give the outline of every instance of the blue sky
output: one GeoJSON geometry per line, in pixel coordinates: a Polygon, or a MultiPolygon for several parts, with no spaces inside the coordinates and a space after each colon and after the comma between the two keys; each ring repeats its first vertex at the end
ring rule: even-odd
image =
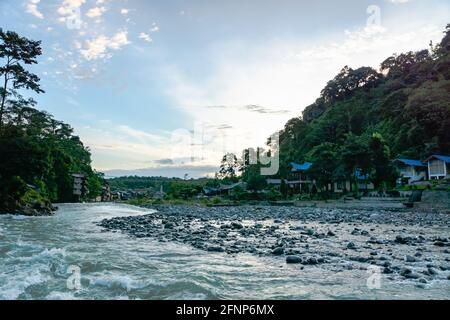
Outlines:
{"type": "Polygon", "coordinates": [[[34,70],[41,78],[46,93],[36,97],[40,108],[51,112],[55,117],[71,124],[92,152],[94,168],[114,174],[140,174],[182,176],[187,173],[194,177],[213,173],[224,153],[263,145],[269,135],[282,128],[287,120],[300,115],[303,108],[315,100],[326,83],[346,64],[354,68],[366,65],[377,68],[384,59],[393,53],[426,48],[431,40],[440,41],[446,23],[450,23],[450,2],[446,0],[310,1],[267,0],[227,1],[210,0],[182,1],[112,0],[0,0],[0,27],[43,42],[43,55],[34,70]]]}

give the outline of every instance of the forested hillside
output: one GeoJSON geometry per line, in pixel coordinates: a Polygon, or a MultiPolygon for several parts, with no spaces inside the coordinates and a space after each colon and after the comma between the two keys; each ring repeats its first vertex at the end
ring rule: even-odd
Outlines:
{"type": "Polygon", "coordinates": [[[91,156],[88,148],[83,145],[78,136],[74,135],[73,130],[68,124],[54,119],[50,114],[36,109],[36,102],[20,95],[27,89],[39,93],[44,93],[39,83],[41,79],[24,68],[37,63],[37,58],[41,53],[41,43],[24,38],[13,32],[5,32],[0,29],[0,75],[2,85],[0,92],[0,212],[22,212],[31,214],[48,213],[51,202],[73,202],[73,181],[72,174],[81,173],[87,175],[87,185],[89,192],[85,198],[95,198],[101,191],[102,177],[91,168],[91,156]]]}
{"type": "Polygon", "coordinates": [[[389,161],[400,156],[412,158],[423,159],[433,153],[450,154],[450,25],[448,25],[442,42],[428,50],[393,55],[382,62],[379,71],[366,67],[354,70],[347,66],[332,80],[328,83],[315,103],[305,108],[302,116],[290,120],[281,132],[280,141],[281,168],[280,175],[285,177],[288,163],[292,161],[299,162],[307,160],[315,163],[313,170],[324,183],[342,176],[349,176],[356,166],[372,174],[371,178],[378,185],[382,182],[392,182],[394,175],[389,161]],[[325,177],[321,176],[320,172],[325,173],[325,177]]]}

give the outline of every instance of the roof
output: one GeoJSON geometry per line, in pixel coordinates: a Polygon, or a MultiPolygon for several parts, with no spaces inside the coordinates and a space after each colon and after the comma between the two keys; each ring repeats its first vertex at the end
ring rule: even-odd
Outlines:
{"type": "Polygon", "coordinates": [[[426,167],[427,165],[421,161],[420,160],[406,159],[398,159],[395,161],[397,161],[409,166],[420,167],[426,167]]]}
{"type": "Polygon", "coordinates": [[[230,185],[219,185],[221,186],[217,188],[205,187],[203,188],[203,192],[206,194],[214,194],[219,193],[223,191],[228,191],[240,186],[244,186],[242,182],[238,182],[230,185]]]}
{"type": "Polygon", "coordinates": [[[309,162],[306,162],[302,164],[299,164],[292,162],[291,161],[290,165],[294,170],[299,171],[306,171],[310,169],[313,164],[309,162]]]}
{"type": "Polygon", "coordinates": [[[362,174],[362,170],[360,169],[355,169],[355,171],[354,176],[359,180],[368,180],[369,178],[369,174],[365,174],[365,175],[362,174]]]}
{"type": "Polygon", "coordinates": [[[237,187],[242,185],[242,182],[238,182],[230,185],[221,185],[219,189],[223,191],[231,190],[237,187]]]}
{"type": "Polygon", "coordinates": [[[446,155],[434,155],[430,156],[426,161],[425,159],[425,162],[429,162],[430,160],[434,158],[445,162],[448,163],[450,163],[450,156],[446,155]]]}

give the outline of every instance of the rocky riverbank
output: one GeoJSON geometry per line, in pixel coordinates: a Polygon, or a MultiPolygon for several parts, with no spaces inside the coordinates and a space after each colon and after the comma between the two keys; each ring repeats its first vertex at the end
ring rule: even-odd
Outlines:
{"type": "Polygon", "coordinates": [[[428,283],[441,280],[448,281],[450,276],[450,215],[437,213],[374,211],[286,207],[252,206],[228,207],[150,206],[158,212],[149,215],[133,217],[123,217],[103,220],[99,225],[110,231],[120,231],[137,238],[151,238],[163,242],[176,242],[190,245],[198,249],[210,252],[233,255],[241,253],[249,253],[261,256],[271,256],[275,259],[282,259],[289,264],[298,264],[301,269],[312,267],[329,268],[336,271],[357,269],[366,270],[373,265],[390,280],[402,280],[415,281],[418,286],[425,287],[428,283]]]}
{"type": "Polygon", "coordinates": [[[0,208],[0,214],[8,214],[28,216],[37,216],[35,217],[44,216],[50,216],[54,215],[57,209],[58,208],[49,203],[45,204],[39,203],[30,203],[23,205],[17,205],[13,207],[5,208],[0,208]]]}

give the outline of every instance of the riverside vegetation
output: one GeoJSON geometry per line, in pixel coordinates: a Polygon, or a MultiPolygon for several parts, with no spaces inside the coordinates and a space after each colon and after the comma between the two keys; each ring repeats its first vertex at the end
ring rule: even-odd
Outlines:
{"type": "Polygon", "coordinates": [[[4,31],[0,29],[0,77],[3,81],[0,90],[0,212],[17,213],[32,215],[44,215],[51,214],[54,209],[52,202],[73,202],[73,173],[83,173],[87,178],[87,186],[89,192],[84,199],[94,199],[101,191],[103,176],[91,168],[91,155],[89,150],[74,133],[70,125],[55,119],[48,113],[36,109],[36,102],[30,98],[24,98],[21,94],[26,90],[30,90],[40,94],[44,92],[39,83],[39,77],[26,69],[38,63],[38,58],[42,53],[41,42],[27,39],[12,31],[4,31]]]}
{"type": "MultiPolygon", "coordinates": [[[[391,161],[401,156],[421,159],[432,153],[450,153],[450,59],[450,25],[448,25],[444,37],[440,43],[425,50],[394,55],[382,62],[380,72],[368,67],[353,69],[346,66],[333,80],[329,81],[316,102],[304,109],[302,116],[290,120],[281,132],[279,145],[280,171],[274,178],[288,178],[288,163],[293,162],[309,161],[313,163],[310,173],[317,184],[314,197],[327,199],[334,193],[327,187],[334,182],[353,179],[356,167],[369,177],[379,191],[392,189],[398,174],[391,161]]],[[[4,84],[0,89],[0,152],[2,159],[0,166],[0,212],[21,212],[35,214],[51,212],[51,202],[72,202],[72,173],[82,173],[87,176],[88,193],[83,200],[95,199],[100,193],[104,177],[92,169],[90,151],[73,132],[69,125],[55,119],[46,112],[37,110],[35,101],[20,96],[26,90],[42,93],[38,76],[25,69],[37,63],[37,59],[41,54],[41,43],[24,38],[13,32],[5,32],[0,31],[0,77],[4,79],[4,84]]],[[[282,184],[279,190],[267,189],[266,178],[259,175],[260,165],[251,165],[246,162],[238,163],[237,156],[224,156],[217,179],[205,179],[198,181],[166,180],[160,183],[167,191],[166,200],[173,201],[181,199],[187,201],[200,195],[204,188],[238,181],[238,172],[247,184],[247,190],[236,188],[232,200],[265,200],[292,199],[291,190],[282,184]]],[[[109,183],[118,185],[124,181],[120,179],[109,183]]],[[[274,142],[269,139],[268,146],[273,146],[274,142]]]]}
{"type": "MultiPolygon", "coordinates": [[[[450,154],[450,25],[448,25],[442,40],[438,45],[431,44],[429,49],[393,55],[381,63],[380,72],[368,67],[363,67],[355,70],[347,66],[325,86],[316,102],[306,107],[301,116],[288,121],[280,134],[279,148],[280,170],[276,176],[270,178],[289,179],[289,163],[308,161],[314,163],[307,175],[316,181],[316,186],[302,195],[296,195],[283,181],[279,188],[270,188],[266,182],[267,176],[260,176],[261,165],[249,165],[250,150],[244,150],[241,162],[233,153],[223,157],[220,169],[215,179],[164,181],[152,178],[127,177],[110,180],[111,185],[118,188],[149,187],[163,187],[167,192],[165,200],[171,202],[175,201],[186,202],[201,195],[203,187],[216,187],[220,184],[230,184],[241,179],[246,183],[246,191],[238,187],[228,199],[232,201],[268,201],[288,199],[328,199],[334,196],[329,186],[334,186],[334,182],[351,181],[352,190],[346,190],[359,198],[354,172],[357,168],[362,175],[367,175],[377,190],[396,193],[395,184],[399,174],[392,161],[398,158],[424,159],[431,154],[450,154]]],[[[151,199],[135,199],[132,203],[141,204],[155,201],[151,199]]],[[[272,147],[275,142],[268,139],[267,146],[272,147]]],[[[218,203],[224,199],[214,199],[218,203]]]]}

